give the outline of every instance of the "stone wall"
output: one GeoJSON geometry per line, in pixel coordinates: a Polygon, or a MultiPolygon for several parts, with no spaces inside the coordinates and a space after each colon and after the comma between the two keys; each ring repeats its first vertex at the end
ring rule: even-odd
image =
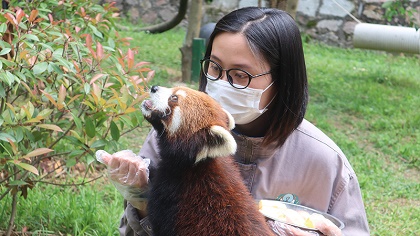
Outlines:
{"type": "MultiPolygon", "coordinates": [[[[304,0],[300,0],[296,19],[303,32],[313,38],[331,45],[336,45],[346,47],[352,46],[352,42],[354,29],[359,20],[361,23],[387,24],[384,18],[385,10],[381,5],[387,0],[304,0]]],[[[417,24],[420,25],[420,1],[412,0],[410,4],[413,10],[415,19],[417,19],[417,24]]],[[[401,25],[406,26],[408,21],[404,21],[404,19],[394,19],[392,23],[395,25],[401,25]]]]}
{"type": "MultiPolygon", "coordinates": [[[[386,0],[299,0],[299,2],[296,16],[296,20],[300,27],[301,31],[313,39],[321,41],[331,45],[346,47],[351,47],[354,28],[358,21],[365,23],[388,24],[383,16],[386,10],[381,7],[386,0]],[[348,12],[355,17],[349,16],[348,12]]],[[[102,2],[116,1],[117,5],[123,15],[128,16],[133,23],[141,22],[144,24],[153,24],[158,23],[172,19],[176,15],[178,8],[179,0],[102,0],[102,2]]],[[[209,4],[204,4],[203,25],[210,22],[215,22],[225,14],[236,8],[247,6],[258,6],[258,0],[214,0],[209,4]]],[[[410,0],[410,8],[414,13],[414,17],[417,21],[417,25],[420,25],[420,1],[416,0],[410,0]]],[[[393,25],[406,25],[404,19],[394,19],[393,25]]],[[[188,21],[184,20],[181,25],[186,26],[188,21]]],[[[265,7],[265,1],[262,1],[265,7]]]]}

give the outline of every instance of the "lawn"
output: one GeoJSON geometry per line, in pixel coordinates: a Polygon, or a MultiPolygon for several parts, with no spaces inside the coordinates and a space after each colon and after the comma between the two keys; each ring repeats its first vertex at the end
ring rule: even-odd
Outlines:
{"type": "MultiPolygon", "coordinates": [[[[304,46],[310,89],[310,101],[306,118],[315,124],[335,141],[342,149],[350,161],[358,176],[362,191],[372,235],[418,235],[420,211],[420,147],[419,143],[420,131],[420,60],[418,56],[393,54],[374,51],[331,47],[308,41],[304,46]]],[[[20,201],[16,222],[16,232],[28,231],[40,235],[52,234],[57,235],[117,235],[117,227],[122,208],[122,198],[112,185],[104,177],[94,182],[81,186],[69,188],[41,184],[29,193],[28,199],[20,201]]],[[[179,83],[181,55],[179,49],[184,41],[184,32],[178,28],[165,33],[153,35],[135,32],[124,32],[120,34],[134,38],[131,45],[138,47],[138,59],[150,62],[152,68],[156,70],[156,78],[151,84],[170,86],[179,83]]],[[[149,127],[146,126],[125,136],[122,141],[122,147],[137,152],[149,127]]],[[[10,199],[6,199],[0,206],[0,231],[6,228],[9,214],[8,210],[10,199]]],[[[90,174],[97,176],[106,172],[102,170],[90,174]]],[[[72,175],[77,181],[78,175],[72,175]]]]}

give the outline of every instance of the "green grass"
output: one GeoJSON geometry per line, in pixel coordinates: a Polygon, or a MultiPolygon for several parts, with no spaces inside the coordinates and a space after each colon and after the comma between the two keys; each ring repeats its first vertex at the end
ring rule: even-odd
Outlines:
{"type": "MultiPolygon", "coordinates": [[[[419,143],[420,129],[420,58],[415,56],[400,56],[365,50],[335,48],[312,43],[304,43],[310,90],[310,100],[306,118],[315,124],[333,139],[344,151],[356,172],[361,186],[372,235],[418,235],[418,219],[420,215],[420,147],[419,143]]],[[[35,232],[40,235],[52,234],[87,235],[117,235],[117,226],[122,210],[122,198],[111,184],[102,179],[93,184],[75,188],[62,188],[54,186],[40,185],[29,193],[28,199],[19,201],[19,210],[16,221],[16,230],[20,231],[25,227],[31,232],[35,232]]],[[[152,68],[156,70],[156,78],[150,83],[171,86],[180,79],[181,57],[179,49],[182,45],[185,36],[182,30],[176,29],[162,34],[152,34],[125,32],[120,34],[134,38],[131,43],[139,48],[138,60],[151,62],[152,68]]],[[[145,127],[129,134],[120,141],[126,148],[138,152],[149,127],[145,127]]],[[[10,199],[0,203],[0,230],[4,230],[8,219],[8,210],[10,199]]]]}
{"type": "MultiPolygon", "coordinates": [[[[18,205],[18,209],[14,232],[19,233],[30,232],[36,235],[117,235],[117,229],[119,222],[119,218],[123,212],[123,200],[119,192],[105,179],[103,178],[87,185],[72,187],[65,187],[43,184],[38,184],[34,190],[29,191],[27,199],[20,198],[18,205]]],[[[9,219],[10,197],[0,204],[0,230],[5,231],[9,219]]],[[[3,235],[1,231],[0,235],[3,235]]]]}
{"type": "Polygon", "coordinates": [[[419,58],[415,57],[393,56],[389,54],[363,50],[348,50],[310,44],[306,44],[305,49],[309,79],[311,100],[306,118],[311,121],[328,134],[344,151],[356,172],[361,186],[367,212],[372,235],[416,235],[418,227],[418,219],[420,215],[420,175],[419,171],[420,161],[420,147],[419,143],[420,133],[420,94],[420,65],[419,58]]]}

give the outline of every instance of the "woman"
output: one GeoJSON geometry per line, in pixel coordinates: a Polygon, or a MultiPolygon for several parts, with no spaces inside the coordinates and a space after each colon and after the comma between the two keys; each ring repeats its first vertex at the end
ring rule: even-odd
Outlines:
{"type": "MultiPolygon", "coordinates": [[[[344,222],[345,227],[341,232],[335,228],[326,229],[323,233],[327,235],[339,234],[350,235],[369,235],[368,224],[357,178],[351,166],[339,147],[316,127],[304,119],[308,99],[306,70],[300,32],[293,19],[286,12],[276,9],[249,7],[236,10],[223,17],[216,25],[214,31],[210,37],[205,57],[202,61],[202,74],[199,90],[205,91],[234,116],[236,125],[233,131],[238,147],[235,158],[238,163],[245,183],[255,199],[274,198],[297,203],[331,214],[344,222]]],[[[121,222],[121,235],[147,235],[147,219],[141,200],[126,197],[129,203],[121,222]]],[[[141,157],[150,158],[153,165],[157,160],[155,132],[151,131],[140,152],[141,157]]],[[[113,157],[108,163],[117,175],[121,169],[127,168],[130,164],[113,157]]],[[[140,182],[133,183],[131,190],[145,189],[147,178],[143,177],[140,182]]],[[[276,225],[286,233],[300,235],[304,233],[297,229],[276,225]]],[[[130,173],[138,171],[131,166],[130,173]]]]}

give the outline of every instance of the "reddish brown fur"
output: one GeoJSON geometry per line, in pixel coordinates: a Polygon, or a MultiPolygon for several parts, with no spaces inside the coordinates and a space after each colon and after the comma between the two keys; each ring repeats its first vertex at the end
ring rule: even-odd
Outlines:
{"type": "Polygon", "coordinates": [[[179,204],[179,212],[177,216],[177,223],[176,228],[180,235],[241,235],[245,236],[258,235],[274,235],[267,225],[264,218],[258,210],[256,201],[254,200],[245,186],[238,170],[230,157],[214,159],[204,163],[199,163],[195,169],[187,174],[185,181],[185,188],[179,204]]]}

